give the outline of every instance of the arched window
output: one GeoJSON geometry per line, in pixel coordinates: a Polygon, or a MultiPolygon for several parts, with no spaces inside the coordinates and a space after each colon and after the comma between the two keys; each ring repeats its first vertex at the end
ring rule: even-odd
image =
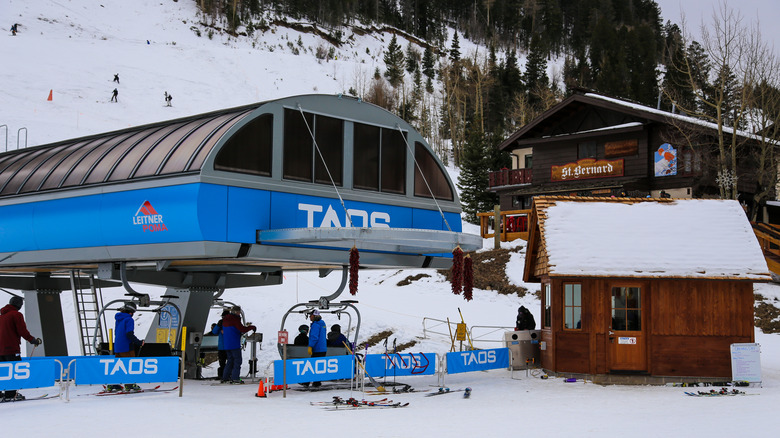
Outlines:
{"type": "Polygon", "coordinates": [[[273,128],[273,114],[263,114],[243,126],[229,139],[216,156],[214,168],[218,170],[237,172],[265,176],[271,176],[273,128]]]}
{"type": "Polygon", "coordinates": [[[436,159],[423,144],[415,141],[415,159],[420,168],[415,167],[414,192],[415,196],[431,198],[431,191],[436,199],[447,200],[451,201],[454,199],[452,190],[445,175],[439,166],[436,159]],[[426,178],[424,180],[419,170],[421,169],[426,178]]]}
{"type": "Polygon", "coordinates": [[[353,135],[354,145],[353,188],[401,194],[406,194],[406,179],[405,175],[406,163],[406,137],[397,131],[354,122],[353,135]]]}
{"type": "Polygon", "coordinates": [[[302,115],[300,111],[292,109],[284,109],[284,118],[283,178],[292,180],[331,184],[331,176],[336,185],[341,186],[343,182],[343,150],[344,138],[343,132],[344,120],[308,113],[302,115]],[[315,150],[310,130],[314,133],[319,153],[315,150]]]}

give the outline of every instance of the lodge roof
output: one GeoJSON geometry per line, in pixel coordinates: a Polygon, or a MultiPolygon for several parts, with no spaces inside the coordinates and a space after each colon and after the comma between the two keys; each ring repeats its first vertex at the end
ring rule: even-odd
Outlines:
{"type": "Polygon", "coordinates": [[[541,276],[562,277],[680,278],[771,281],[766,262],[743,208],[737,201],[724,200],[543,196],[535,197],[530,219],[528,247],[523,281],[540,281],[541,276]]]}

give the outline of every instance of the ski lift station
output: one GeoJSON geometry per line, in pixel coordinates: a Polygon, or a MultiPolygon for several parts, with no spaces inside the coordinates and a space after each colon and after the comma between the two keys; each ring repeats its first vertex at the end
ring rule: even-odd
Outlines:
{"type": "MultiPolygon", "coordinates": [[[[361,268],[449,268],[455,247],[468,251],[482,247],[481,236],[462,233],[459,199],[445,168],[421,135],[403,120],[381,108],[352,97],[337,95],[304,95],[275,100],[29,148],[0,153],[0,287],[23,292],[28,327],[45,340],[34,356],[68,356],[60,294],[72,292],[78,317],[83,355],[98,354],[107,337],[99,322],[103,312],[117,310],[126,300],[135,302],[140,310],[159,313],[145,338],[147,345],[178,349],[176,334],[182,326],[191,331],[203,331],[211,307],[226,305],[227,289],[281,284],[285,270],[319,270],[322,276],[334,270],[342,275],[341,287],[330,295],[296,308],[301,313],[315,308],[352,310],[354,301],[331,303],[345,287],[351,247],[358,248],[361,268]],[[101,304],[100,289],[123,286],[127,299],[101,304]],[[158,302],[132,288],[131,283],[167,288],[158,302]]],[[[194,363],[193,348],[186,348],[188,365],[194,363]]],[[[199,340],[184,339],[189,347],[199,340]]]]}

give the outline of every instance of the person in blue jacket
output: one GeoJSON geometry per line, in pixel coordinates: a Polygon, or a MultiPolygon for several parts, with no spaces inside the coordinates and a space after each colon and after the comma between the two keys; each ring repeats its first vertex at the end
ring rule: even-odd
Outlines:
{"type": "MultiPolygon", "coordinates": [[[[124,357],[136,357],[136,348],[140,348],[144,343],[135,336],[134,331],[134,321],[133,316],[137,309],[136,304],[132,302],[127,302],[119,311],[115,316],[114,347],[115,356],[119,358],[124,357]]],[[[136,384],[124,384],[124,391],[136,391],[141,388],[136,384]]],[[[107,389],[110,391],[122,391],[122,385],[108,385],[107,389]]]]}
{"type": "Polygon", "coordinates": [[[241,308],[238,306],[233,306],[229,314],[224,316],[222,320],[223,345],[227,353],[227,359],[222,378],[223,383],[230,383],[237,384],[244,383],[240,379],[240,372],[242,360],[241,347],[241,338],[242,334],[252,331],[256,331],[255,325],[244,326],[241,321],[241,308]]]}
{"type": "Polygon", "coordinates": [[[217,374],[221,380],[222,378],[227,360],[227,352],[224,347],[223,332],[223,321],[224,317],[231,313],[226,308],[222,313],[221,318],[212,328],[212,334],[217,335],[218,337],[218,365],[219,363],[217,374]]]}
{"type": "MultiPolygon", "coordinates": [[[[311,357],[322,357],[326,356],[327,350],[327,328],[318,310],[315,310],[309,314],[311,323],[309,333],[309,346],[308,351],[311,357]]],[[[313,382],[311,386],[317,387],[322,384],[319,382],[313,382]]]]}

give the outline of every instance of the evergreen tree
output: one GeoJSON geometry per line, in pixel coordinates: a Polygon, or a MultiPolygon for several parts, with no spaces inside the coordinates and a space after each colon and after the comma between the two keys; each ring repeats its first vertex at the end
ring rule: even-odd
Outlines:
{"type": "Polygon", "coordinates": [[[547,67],[546,57],[541,46],[541,42],[538,34],[534,34],[531,40],[531,44],[530,51],[527,58],[526,69],[523,78],[526,88],[527,101],[532,108],[539,110],[541,105],[541,91],[549,87],[549,80],[546,73],[547,67]]]}
{"type": "Polygon", "coordinates": [[[434,56],[433,51],[429,45],[424,52],[422,63],[422,71],[425,76],[430,79],[434,79],[435,73],[435,60],[434,56]]]}
{"type": "Polygon", "coordinates": [[[451,47],[449,54],[450,60],[454,63],[458,63],[460,60],[460,56],[461,56],[460,52],[458,32],[456,30],[453,37],[451,47]]]}
{"type": "Polygon", "coordinates": [[[396,36],[394,34],[387,49],[384,53],[384,59],[387,69],[384,74],[390,83],[394,88],[402,83],[404,74],[404,55],[400,46],[397,42],[396,36]]]}
{"type": "Polygon", "coordinates": [[[478,223],[476,213],[492,210],[497,201],[497,196],[487,190],[489,186],[488,176],[490,169],[491,156],[485,134],[478,129],[482,122],[476,117],[466,127],[468,134],[460,162],[461,171],[457,184],[461,194],[460,198],[465,216],[465,220],[474,224],[478,223]]]}

